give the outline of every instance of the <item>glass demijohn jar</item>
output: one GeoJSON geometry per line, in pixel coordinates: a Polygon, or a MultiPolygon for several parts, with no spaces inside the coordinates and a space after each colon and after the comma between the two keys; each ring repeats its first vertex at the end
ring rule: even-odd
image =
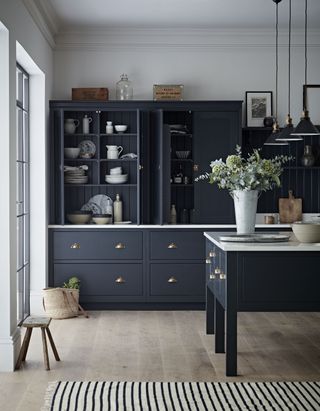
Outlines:
{"type": "Polygon", "coordinates": [[[126,74],[122,74],[121,77],[120,82],[119,80],[116,84],[116,99],[119,100],[128,100],[133,99],[133,90],[132,83],[129,79],[128,81],[128,77],[126,74]]]}

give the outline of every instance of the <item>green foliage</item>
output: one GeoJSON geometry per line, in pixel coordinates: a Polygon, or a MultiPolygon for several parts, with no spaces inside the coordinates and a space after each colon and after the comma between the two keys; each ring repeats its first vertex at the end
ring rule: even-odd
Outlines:
{"type": "Polygon", "coordinates": [[[67,282],[64,282],[63,287],[63,288],[67,288],[78,289],[80,288],[80,280],[75,276],[71,277],[70,277],[67,282]]]}
{"type": "Polygon", "coordinates": [[[230,191],[237,190],[254,190],[265,191],[281,186],[280,177],[283,171],[282,165],[293,159],[293,157],[280,155],[270,159],[261,158],[260,154],[258,149],[253,150],[253,153],[248,155],[247,159],[242,158],[241,146],[236,146],[236,154],[230,155],[226,158],[225,162],[221,159],[210,162],[211,173],[207,173],[196,178],[196,181],[208,179],[210,184],[217,183],[219,188],[226,189],[230,191]]]}

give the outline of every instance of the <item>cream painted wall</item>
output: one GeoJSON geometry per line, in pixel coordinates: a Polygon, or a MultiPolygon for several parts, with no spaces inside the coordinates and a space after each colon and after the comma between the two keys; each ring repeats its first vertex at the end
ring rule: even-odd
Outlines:
{"type": "MultiPolygon", "coordinates": [[[[152,85],[161,83],[170,84],[181,83],[185,85],[185,99],[245,99],[245,90],[275,90],[274,49],[274,34],[270,32],[220,32],[205,30],[183,32],[173,31],[148,30],[116,31],[93,32],[84,37],[78,33],[57,36],[57,47],[54,60],[54,91],[53,95],[55,99],[70,99],[72,87],[93,87],[108,86],[111,99],[115,97],[115,84],[119,79],[121,73],[125,72],[133,82],[135,99],[152,99],[152,85]]],[[[302,85],[304,78],[304,62],[303,33],[297,32],[293,35],[292,64],[292,114],[296,121],[300,117],[302,106],[302,85]]],[[[280,33],[279,82],[279,119],[284,119],[287,113],[287,33],[280,33]]],[[[320,84],[320,32],[309,34],[309,70],[308,83],[320,84]]],[[[320,124],[320,110],[317,115],[320,124]]]]}
{"type": "MultiPolygon", "coordinates": [[[[24,52],[20,56],[26,53],[30,64],[37,68],[32,74],[30,81],[44,86],[41,92],[44,110],[37,111],[40,127],[36,127],[36,120],[34,116],[31,140],[31,165],[33,175],[42,175],[41,183],[37,180],[31,189],[32,198],[36,194],[44,212],[41,220],[33,225],[37,231],[37,236],[33,236],[35,240],[31,246],[37,251],[31,255],[31,293],[37,296],[40,302],[41,290],[46,283],[46,257],[47,253],[46,244],[47,233],[46,226],[46,191],[45,178],[46,172],[45,165],[46,129],[45,125],[48,114],[48,101],[51,97],[53,85],[53,55],[52,50],[38,29],[25,8],[22,1],[16,0],[0,0],[0,22],[5,26],[8,37],[8,49],[1,48],[1,52],[6,54],[0,57],[1,65],[7,64],[7,68],[1,67],[8,72],[8,92],[6,105],[7,109],[1,113],[1,120],[8,126],[0,136],[2,151],[1,169],[6,178],[1,180],[1,200],[0,211],[2,217],[0,223],[0,242],[2,271],[0,281],[0,299],[1,303],[0,320],[0,371],[9,371],[14,369],[16,355],[19,344],[16,322],[16,220],[15,216],[16,186],[16,90],[15,82],[16,74],[17,42],[21,45],[24,52]],[[38,74],[42,79],[32,77],[38,74]]],[[[34,214],[32,221],[36,221],[34,214]]],[[[40,91],[34,90],[35,94],[40,91]]]]}

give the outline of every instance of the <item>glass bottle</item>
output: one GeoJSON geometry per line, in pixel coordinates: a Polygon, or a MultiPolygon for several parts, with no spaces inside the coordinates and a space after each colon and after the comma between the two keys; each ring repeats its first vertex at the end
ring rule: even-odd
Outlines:
{"type": "Polygon", "coordinates": [[[315,157],[312,152],[312,146],[308,145],[307,144],[304,148],[304,153],[302,157],[301,158],[301,164],[306,167],[310,167],[314,165],[315,161],[315,157]]]}
{"type": "Polygon", "coordinates": [[[133,90],[132,83],[129,79],[128,81],[128,77],[126,74],[122,74],[120,79],[116,84],[116,99],[119,100],[128,100],[133,99],[133,90]]]}
{"type": "Polygon", "coordinates": [[[121,222],[122,220],[122,202],[120,199],[120,195],[118,194],[116,194],[116,199],[113,204],[114,210],[113,217],[114,215],[114,222],[121,222]]]}
{"type": "Polygon", "coordinates": [[[180,168],[178,172],[174,177],[174,183],[177,184],[182,184],[183,180],[183,178],[182,167],[180,163],[180,168]]]}
{"type": "Polygon", "coordinates": [[[174,204],[172,204],[170,214],[170,224],[177,224],[177,214],[176,209],[174,204]]]}

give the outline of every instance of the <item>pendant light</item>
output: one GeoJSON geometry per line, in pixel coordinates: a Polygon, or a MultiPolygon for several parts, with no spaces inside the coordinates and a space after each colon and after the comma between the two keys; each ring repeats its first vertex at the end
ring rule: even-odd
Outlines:
{"type": "Polygon", "coordinates": [[[304,32],[305,40],[305,44],[304,48],[305,54],[305,85],[303,95],[303,109],[302,116],[299,123],[291,134],[292,135],[306,136],[315,135],[320,135],[320,133],[310,120],[307,104],[306,88],[307,84],[307,27],[308,11],[307,0],[305,0],[305,34],[304,32]]]}
{"type": "Polygon", "coordinates": [[[299,135],[293,135],[291,134],[294,130],[292,119],[290,114],[291,110],[290,111],[291,95],[291,31],[292,9],[292,0],[289,0],[289,13],[288,32],[289,36],[288,37],[288,114],[286,120],[286,125],[275,140],[280,141],[285,141],[289,142],[300,141],[304,139],[299,135]]]}
{"type": "Polygon", "coordinates": [[[274,3],[276,3],[276,23],[275,27],[276,31],[276,53],[275,76],[275,119],[272,132],[264,144],[265,145],[272,145],[274,146],[287,145],[289,144],[285,141],[277,141],[277,137],[280,135],[280,131],[278,123],[278,3],[282,2],[280,0],[273,0],[274,3]]]}

